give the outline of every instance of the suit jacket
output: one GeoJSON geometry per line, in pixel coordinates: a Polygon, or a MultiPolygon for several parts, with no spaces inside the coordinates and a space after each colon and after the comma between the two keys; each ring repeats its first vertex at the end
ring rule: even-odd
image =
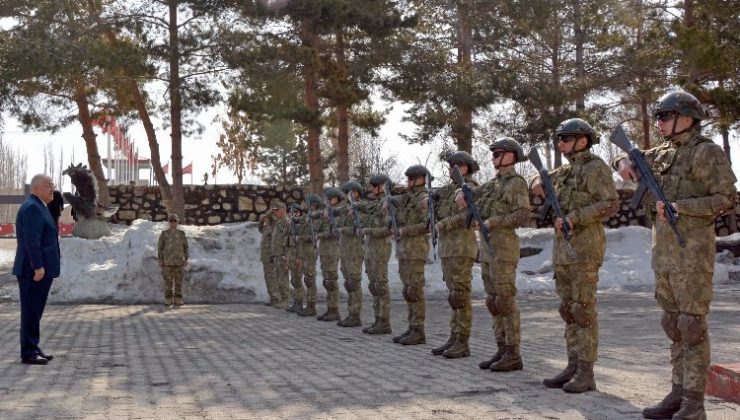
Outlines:
{"type": "Polygon", "coordinates": [[[16,227],[17,247],[13,270],[13,275],[20,277],[33,277],[34,270],[44,267],[46,277],[57,278],[60,274],[60,253],[57,230],[51,215],[45,204],[35,195],[31,195],[21,206],[16,217],[16,227]]]}

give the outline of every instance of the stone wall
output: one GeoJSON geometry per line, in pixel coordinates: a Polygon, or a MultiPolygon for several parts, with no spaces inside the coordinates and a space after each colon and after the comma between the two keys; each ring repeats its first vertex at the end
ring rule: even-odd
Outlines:
{"type": "MultiPolygon", "coordinates": [[[[185,187],[185,220],[181,223],[191,225],[213,225],[257,220],[268,208],[270,200],[276,198],[285,202],[302,201],[304,193],[300,188],[289,188],[254,185],[195,185],[185,187]]],[[[112,204],[120,206],[118,213],[111,218],[111,223],[130,224],[133,220],[140,219],[152,221],[166,220],[167,214],[162,202],[159,187],[143,187],[115,186],[110,188],[112,204]]]]}

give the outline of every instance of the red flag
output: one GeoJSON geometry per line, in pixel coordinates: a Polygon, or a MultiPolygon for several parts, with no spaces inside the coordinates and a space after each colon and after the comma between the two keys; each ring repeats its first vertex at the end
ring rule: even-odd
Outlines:
{"type": "Polygon", "coordinates": [[[183,166],[182,172],[183,176],[185,174],[192,174],[193,170],[193,162],[191,161],[192,162],[188,165],[184,167],[183,166]]]}
{"type": "Polygon", "coordinates": [[[165,175],[169,174],[169,162],[163,166],[162,167],[163,173],[164,171],[165,175]]]}

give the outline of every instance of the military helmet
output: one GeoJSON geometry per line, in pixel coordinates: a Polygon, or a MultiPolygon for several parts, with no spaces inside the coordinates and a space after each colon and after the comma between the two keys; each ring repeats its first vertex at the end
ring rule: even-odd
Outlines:
{"type": "Polygon", "coordinates": [[[342,186],[342,192],[347,193],[351,190],[360,193],[362,192],[362,187],[359,182],[352,180],[347,182],[342,186]]]}
{"type": "Polygon", "coordinates": [[[425,166],[418,164],[409,167],[405,172],[405,176],[408,177],[426,177],[429,173],[429,172],[425,166]]]}
{"type": "Polygon", "coordinates": [[[314,205],[317,207],[321,207],[322,203],[322,201],[320,197],[314,194],[308,194],[305,200],[307,205],[309,208],[314,205]]]}
{"type": "Polygon", "coordinates": [[[562,121],[555,131],[555,135],[556,139],[561,136],[568,135],[586,135],[590,144],[597,144],[601,141],[592,126],[584,120],[579,118],[574,118],[562,121]]]}
{"type": "Polygon", "coordinates": [[[381,174],[377,174],[370,177],[369,182],[370,185],[375,186],[383,185],[390,180],[386,175],[381,174]]]}
{"type": "Polygon", "coordinates": [[[501,150],[515,152],[516,156],[516,162],[523,162],[528,160],[520,143],[510,137],[503,137],[493,141],[489,147],[489,150],[493,152],[495,149],[501,150]]]}
{"type": "Polygon", "coordinates": [[[456,165],[465,164],[469,167],[468,173],[473,174],[480,169],[478,162],[467,152],[463,151],[457,151],[447,156],[445,160],[451,165],[456,165]]]}
{"type": "Polygon", "coordinates": [[[676,91],[665,94],[655,103],[652,114],[656,118],[658,114],[668,112],[674,112],[682,116],[687,116],[697,120],[705,119],[706,115],[698,99],[691,94],[684,91],[676,91]]]}
{"type": "Polygon", "coordinates": [[[324,191],[325,195],[329,198],[335,197],[339,199],[340,200],[340,202],[343,197],[343,195],[342,191],[336,188],[332,187],[328,188],[327,187],[324,191]]]}

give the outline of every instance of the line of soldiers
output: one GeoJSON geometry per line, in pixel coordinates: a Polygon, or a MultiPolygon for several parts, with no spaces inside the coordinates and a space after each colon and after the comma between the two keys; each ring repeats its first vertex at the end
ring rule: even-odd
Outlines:
{"type": "MultiPolygon", "coordinates": [[[[602,222],[616,213],[619,200],[609,165],[590,151],[600,138],[587,122],[578,118],[564,121],[556,129],[556,145],[569,162],[550,172],[547,181],[538,176],[527,181],[515,171],[515,164],[528,159],[519,143],[511,138],[500,138],[489,144],[497,177],[479,186],[473,178],[480,165],[467,153],[460,150],[447,157],[453,182],[431,191],[431,175],[423,165],[413,165],[406,170],[407,183],[405,193],[389,197],[391,185],[385,174],[370,178],[368,200],[363,198],[361,184],[350,180],[341,189],[327,188],[323,198],[308,194],[305,209],[296,204],[271,203],[272,213],[260,221],[265,276],[271,305],[305,316],[316,316],[316,258],[318,254],[328,306],[318,320],[335,321],[342,327],[361,327],[362,294],[361,271],[364,262],[376,321],[361,331],[368,334],[391,334],[388,265],[391,253],[391,238],[396,241],[396,253],[408,314],[408,330],[392,339],[402,345],[425,344],[425,284],[424,267],[431,247],[437,244],[451,312],[449,340],[430,351],[449,359],[470,356],[472,265],[479,254],[487,307],[491,315],[497,352],[479,365],[481,369],[503,372],[523,369],[520,351],[520,315],[517,307],[515,278],[520,252],[516,230],[531,219],[529,193],[545,196],[544,183],[551,181],[563,217],[554,217],[556,235],[553,252],[556,291],[562,300],[558,310],[565,324],[566,368],[555,376],[542,381],[545,386],[576,394],[596,389],[593,368],[597,358],[598,342],[597,282],[607,243],[602,222]],[[347,317],[340,319],[337,265],[341,270],[347,296],[347,317]]],[[[653,267],[656,277],[656,299],[665,312],[661,324],[671,341],[672,390],[661,403],[643,410],[644,418],[705,419],[703,401],[709,357],[709,344],[706,317],[711,299],[714,250],[713,218],[733,208],[736,195],[734,175],[721,148],[700,134],[700,122],[704,116],[700,103],[687,92],[672,92],[659,99],[653,112],[664,143],[643,153],[668,200],[664,202],[649,198],[644,205],[653,222],[653,267]],[[679,246],[666,219],[667,204],[680,216],[675,232],[682,232],[687,246],[679,246]]],[[[641,180],[628,155],[618,156],[611,165],[626,179],[641,180]]]]}

